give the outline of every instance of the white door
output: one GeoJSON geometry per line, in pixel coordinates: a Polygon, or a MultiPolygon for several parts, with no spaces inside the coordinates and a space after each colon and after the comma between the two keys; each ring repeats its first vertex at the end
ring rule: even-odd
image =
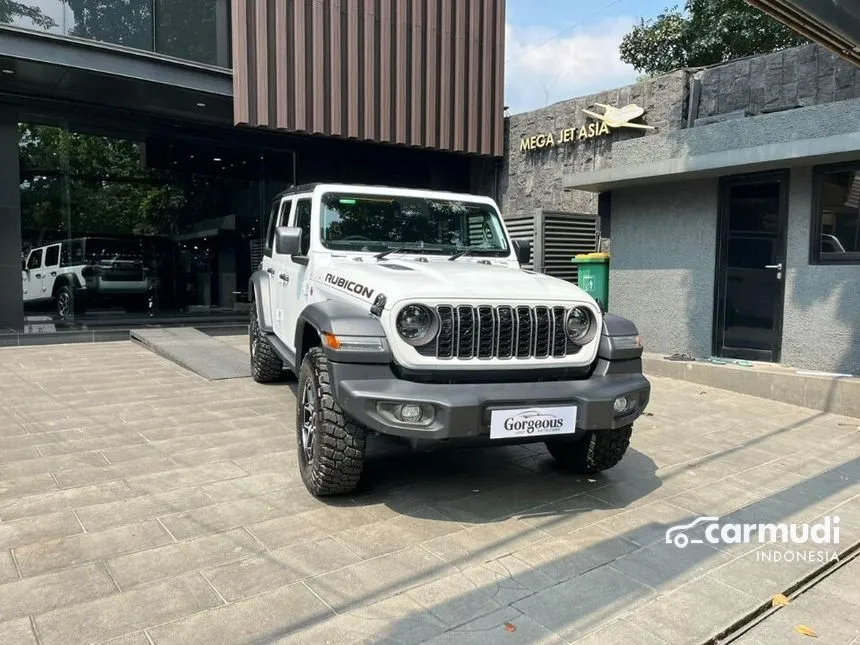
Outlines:
{"type": "Polygon", "coordinates": [[[53,288],[60,269],[60,258],[61,244],[56,244],[46,248],[43,262],[42,281],[42,289],[43,297],[51,297],[53,294],[53,288]]]}
{"type": "Polygon", "coordinates": [[[31,251],[28,257],[26,266],[23,277],[24,291],[24,301],[27,302],[37,301],[43,298],[42,291],[42,261],[44,253],[44,248],[39,248],[31,251]]]}
{"type": "MultiPolygon", "coordinates": [[[[298,256],[280,256],[280,306],[284,312],[284,327],[288,330],[294,330],[301,310],[303,301],[302,297],[303,289],[306,285],[306,273],[308,268],[311,226],[312,199],[311,195],[300,195],[296,199],[289,222],[290,226],[302,228],[302,247],[298,256]]],[[[290,349],[295,351],[295,333],[291,332],[288,339],[290,349]]]]}
{"type": "MultiPolygon", "coordinates": [[[[272,246],[271,265],[269,269],[270,293],[274,318],[273,323],[275,331],[282,341],[286,343],[290,349],[294,349],[293,335],[289,330],[285,320],[283,289],[289,280],[285,276],[285,257],[278,253],[273,239],[272,246]]],[[[288,225],[292,213],[294,201],[293,197],[286,197],[282,201],[279,213],[275,224],[275,228],[288,225]]]]}

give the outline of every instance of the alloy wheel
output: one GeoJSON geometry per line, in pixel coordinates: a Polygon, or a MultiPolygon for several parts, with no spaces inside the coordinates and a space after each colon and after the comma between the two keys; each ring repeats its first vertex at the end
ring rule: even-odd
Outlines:
{"type": "Polygon", "coordinates": [[[58,314],[62,320],[68,317],[70,309],[70,299],[69,294],[65,291],[63,291],[58,294],[57,299],[57,308],[58,314]]]}
{"type": "Polygon", "coordinates": [[[309,464],[313,459],[313,445],[316,421],[316,394],[313,382],[309,380],[305,386],[301,397],[302,415],[301,433],[302,445],[305,459],[309,464]]]}

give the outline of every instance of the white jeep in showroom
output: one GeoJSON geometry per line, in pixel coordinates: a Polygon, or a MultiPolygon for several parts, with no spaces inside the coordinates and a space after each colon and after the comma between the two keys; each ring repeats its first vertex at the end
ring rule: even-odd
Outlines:
{"type": "Polygon", "coordinates": [[[574,472],[592,473],[616,466],[628,448],[633,424],[649,403],[650,385],[642,373],[642,344],[632,321],[602,311],[592,297],[571,283],[520,268],[530,260],[530,244],[511,240],[495,202],[488,197],[424,190],[354,185],[316,184],[292,188],[276,197],[270,214],[262,263],[251,279],[250,357],[254,380],[264,383],[279,381],[291,373],[298,377],[295,431],[301,475],[309,491],[318,497],[349,492],[359,483],[368,434],[395,435],[415,442],[436,441],[507,445],[541,441],[561,466],[574,472]]]}
{"type": "Polygon", "coordinates": [[[68,320],[74,312],[81,313],[88,304],[122,304],[131,310],[146,310],[149,304],[150,282],[140,241],[133,238],[86,237],[58,241],[44,246],[32,248],[22,264],[23,299],[25,306],[50,306],[60,321],[68,320]]]}

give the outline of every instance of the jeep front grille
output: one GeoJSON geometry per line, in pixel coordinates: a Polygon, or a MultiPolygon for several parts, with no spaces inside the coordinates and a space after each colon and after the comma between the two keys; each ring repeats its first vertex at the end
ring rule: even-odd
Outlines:
{"type": "Polygon", "coordinates": [[[540,306],[440,305],[435,308],[441,326],[434,342],[415,349],[423,356],[445,359],[465,359],[562,358],[580,348],[568,342],[564,327],[567,308],[559,306],[554,307],[540,306]]]}

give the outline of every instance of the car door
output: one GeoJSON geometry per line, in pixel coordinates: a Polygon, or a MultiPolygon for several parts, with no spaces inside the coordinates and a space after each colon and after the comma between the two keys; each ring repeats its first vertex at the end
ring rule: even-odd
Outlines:
{"type": "Polygon", "coordinates": [[[42,291],[42,261],[44,252],[44,248],[39,248],[31,251],[28,257],[23,277],[24,285],[24,298],[25,302],[37,301],[43,298],[42,291]]]}
{"type": "Polygon", "coordinates": [[[45,249],[42,276],[42,291],[43,297],[47,298],[53,296],[53,288],[59,272],[61,244],[49,246],[45,249]]]}
{"type": "MultiPolygon", "coordinates": [[[[301,228],[302,232],[301,250],[298,256],[282,256],[282,272],[287,278],[281,286],[281,305],[284,311],[284,323],[285,329],[294,330],[303,304],[303,290],[307,283],[306,274],[308,267],[311,229],[312,195],[301,195],[296,198],[291,217],[289,221],[291,226],[301,228]]],[[[294,350],[294,333],[290,333],[289,347],[294,350]]]]}
{"type": "MultiPolygon", "coordinates": [[[[269,274],[270,292],[273,311],[273,322],[274,328],[279,337],[292,349],[293,339],[285,320],[285,304],[284,288],[289,282],[286,257],[278,253],[275,243],[273,238],[272,244],[270,265],[267,270],[269,274]]],[[[274,228],[288,225],[292,214],[294,199],[292,196],[283,198],[281,203],[279,213],[275,221],[274,228]]]]}

